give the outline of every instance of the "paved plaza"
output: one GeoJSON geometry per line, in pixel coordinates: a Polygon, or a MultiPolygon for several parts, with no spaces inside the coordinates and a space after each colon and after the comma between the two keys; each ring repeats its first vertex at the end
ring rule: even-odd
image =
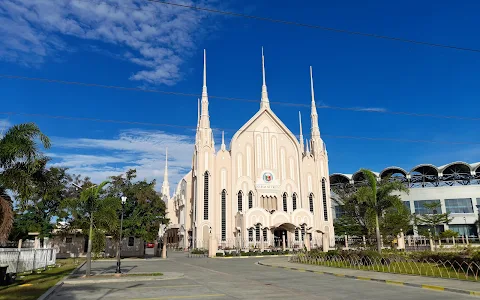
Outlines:
{"type": "MultiPolygon", "coordinates": [[[[172,253],[168,260],[124,260],[122,265],[126,271],[141,273],[146,272],[163,272],[167,274],[178,274],[164,279],[147,281],[117,282],[105,282],[78,284],[65,284],[47,299],[66,299],[135,299],[139,300],[182,299],[323,299],[387,299],[392,300],[399,299],[474,299],[475,297],[460,294],[421,289],[412,287],[389,285],[376,282],[364,281],[332,276],[267,267],[255,263],[266,258],[240,258],[224,259],[188,258],[182,253],[172,253]]],[[[116,262],[94,262],[93,268],[98,273],[103,269],[111,271],[116,262]]],[[[286,259],[280,258],[271,259],[281,261],[286,259]]]]}

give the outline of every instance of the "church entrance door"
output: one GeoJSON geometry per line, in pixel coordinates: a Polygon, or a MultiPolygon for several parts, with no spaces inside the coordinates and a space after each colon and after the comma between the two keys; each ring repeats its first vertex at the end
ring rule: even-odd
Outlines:
{"type": "Polygon", "coordinates": [[[287,230],[286,230],[282,228],[276,228],[274,231],[274,246],[277,247],[281,248],[282,246],[282,236],[285,236],[285,247],[288,247],[287,230]]]}

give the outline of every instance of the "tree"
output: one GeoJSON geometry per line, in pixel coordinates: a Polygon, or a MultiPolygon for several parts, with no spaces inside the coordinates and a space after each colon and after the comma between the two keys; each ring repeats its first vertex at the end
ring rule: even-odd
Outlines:
{"type": "Polygon", "coordinates": [[[110,181],[103,181],[99,186],[92,184],[89,181],[81,187],[81,191],[79,197],[74,197],[65,202],[65,208],[67,212],[68,225],[67,230],[70,228],[76,229],[80,228],[84,232],[88,232],[87,266],[86,275],[90,276],[91,264],[92,240],[94,235],[98,236],[109,232],[113,232],[118,226],[118,220],[117,215],[119,208],[119,204],[118,199],[108,196],[103,189],[110,181]]]}
{"type": "Polygon", "coordinates": [[[340,217],[335,219],[334,222],[334,226],[335,230],[338,235],[345,234],[349,236],[360,236],[367,235],[368,232],[366,232],[365,227],[363,227],[356,222],[355,221],[352,217],[348,216],[342,216],[340,217]]]}
{"type": "Polygon", "coordinates": [[[46,159],[39,150],[36,141],[37,137],[45,149],[50,148],[50,142],[47,136],[42,133],[36,124],[32,123],[26,123],[12,126],[7,130],[5,134],[0,140],[0,176],[0,242],[6,240],[12,227],[14,214],[13,211],[11,198],[8,194],[8,190],[14,193],[26,191],[29,187],[31,174],[38,170],[39,168],[46,159]]]}
{"type": "MultiPolygon", "coordinates": [[[[132,236],[139,237],[146,241],[151,241],[156,240],[160,225],[169,223],[165,216],[165,204],[160,194],[156,192],[155,188],[156,180],[149,181],[145,180],[133,182],[136,178],[136,170],[132,169],[127,171],[124,175],[114,176],[111,177],[111,184],[107,192],[108,196],[119,200],[121,196],[126,196],[127,200],[125,207],[123,228],[125,236],[132,236]]],[[[112,233],[113,236],[118,238],[116,233],[112,233]]]]}
{"type": "Polygon", "coordinates": [[[18,194],[17,198],[19,201],[14,224],[14,229],[15,235],[19,234],[25,238],[25,232],[34,231],[39,232],[41,237],[50,236],[53,229],[52,218],[59,215],[59,209],[62,203],[71,193],[69,186],[73,178],[67,173],[65,168],[58,168],[54,167],[46,168],[46,164],[43,167],[32,174],[29,188],[18,194]]]}
{"type": "Polygon", "coordinates": [[[399,234],[402,229],[406,233],[414,227],[411,224],[411,219],[412,217],[408,209],[402,205],[398,207],[392,207],[385,210],[379,221],[380,225],[380,231],[384,238],[390,241],[399,234]]]}
{"type": "Polygon", "coordinates": [[[359,188],[356,192],[356,196],[358,202],[365,211],[366,216],[373,216],[375,232],[377,241],[377,251],[381,253],[381,242],[380,225],[379,221],[380,217],[384,215],[387,210],[395,207],[400,210],[403,205],[401,197],[392,193],[397,192],[403,192],[408,193],[408,188],[402,183],[398,181],[383,180],[381,184],[377,185],[377,177],[369,170],[363,169],[361,170],[366,180],[366,185],[359,188]]]}
{"type": "Polygon", "coordinates": [[[332,194],[332,200],[343,209],[343,216],[335,220],[335,231],[341,234],[346,233],[349,235],[364,235],[369,236],[372,222],[372,217],[368,215],[366,205],[360,202],[357,196],[356,190],[352,189],[335,189],[332,194]]]}
{"type": "Polygon", "coordinates": [[[449,229],[450,230],[447,230],[441,233],[440,236],[444,238],[449,238],[458,237],[459,233],[449,229]]]}
{"type": "Polygon", "coordinates": [[[447,224],[453,220],[453,218],[450,218],[450,214],[449,212],[441,214],[438,214],[439,211],[441,211],[441,206],[439,201],[433,202],[427,202],[422,205],[429,213],[421,215],[415,215],[416,220],[416,224],[426,225],[432,229],[433,229],[434,237],[436,238],[439,236],[437,230],[437,226],[440,225],[447,224]]]}

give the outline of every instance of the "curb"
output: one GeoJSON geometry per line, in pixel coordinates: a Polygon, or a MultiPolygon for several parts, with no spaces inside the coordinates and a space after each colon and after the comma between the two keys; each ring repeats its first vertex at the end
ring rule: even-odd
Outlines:
{"type": "Polygon", "coordinates": [[[127,277],[129,276],[122,278],[114,278],[98,279],[100,278],[92,279],[83,279],[67,280],[62,284],[69,285],[82,285],[86,284],[105,283],[111,283],[130,282],[143,281],[141,282],[150,281],[172,280],[184,278],[184,276],[169,277],[157,276],[135,276],[127,277]]]}
{"type": "Polygon", "coordinates": [[[285,255],[269,255],[251,256],[241,256],[223,257],[214,257],[212,258],[222,259],[226,259],[243,258],[241,259],[250,258],[261,258],[278,257],[287,257],[294,256],[291,254],[287,254],[285,255]]]}
{"type": "Polygon", "coordinates": [[[69,277],[77,272],[86,262],[85,260],[82,264],[81,264],[76,268],[69,274],[64,277],[60,280],[53,286],[46,291],[45,293],[40,296],[37,300],[43,300],[47,299],[50,295],[54,293],[56,289],[60,288],[69,277]]]}
{"type": "MultiPolygon", "coordinates": [[[[138,261],[164,261],[165,259],[159,257],[156,257],[152,258],[122,258],[121,261],[137,262],[138,261]]],[[[92,258],[92,264],[95,262],[115,262],[118,260],[114,258],[109,258],[107,259],[99,259],[93,260],[92,258]]]]}
{"type": "Polygon", "coordinates": [[[322,271],[317,271],[310,269],[301,268],[293,267],[279,266],[267,264],[260,262],[256,263],[263,266],[297,271],[302,272],[309,272],[319,274],[341,277],[358,280],[371,281],[400,286],[405,286],[419,288],[432,290],[449,292],[458,293],[466,295],[476,296],[480,297],[480,292],[446,287],[434,285],[429,285],[406,282],[388,280],[373,278],[359,276],[347,275],[339,273],[326,272],[322,271]]]}

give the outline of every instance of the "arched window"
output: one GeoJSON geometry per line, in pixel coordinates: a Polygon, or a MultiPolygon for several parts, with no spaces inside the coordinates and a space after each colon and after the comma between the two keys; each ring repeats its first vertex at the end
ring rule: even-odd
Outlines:
{"type": "Polygon", "coordinates": [[[309,205],[310,211],[313,215],[314,211],[313,198],[313,193],[310,193],[309,198],[309,205]]]}
{"type": "Polygon", "coordinates": [[[295,229],[295,241],[299,241],[299,229],[297,229],[299,228],[295,229]]]}
{"type": "Polygon", "coordinates": [[[287,195],[285,192],[283,195],[283,211],[287,212],[287,195]]]}
{"type": "Polygon", "coordinates": [[[268,241],[267,237],[268,239],[267,233],[268,235],[267,230],[267,228],[264,228],[263,231],[263,241],[266,242],[268,241]]]}
{"type": "Polygon", "coordinates": [[[209,204],[209,174],[210,173],[206,172],[204,174],[204,220],[208,220],[209,204]]]}
{"type": "Polygon", "coordinates": [[[256,224],[255,230],[256,232],[255,231],[256,235],[256,240],[257,242],[260,241],[260,230],[261,224],[256,224]]]}
{"type": "Polygon", "coordinates": [[[253,193],[251,190],[248,195],[248,207],[250,210],[253,206],[253,193]]]}
{"type": "Polygon", "coordinates": [[[292,196],[293,211],[294,210],[298,209],[297,208],[297,195],[294,193],[292,196]]]}
{"type": "Polygon", "coordinates": [[[253,241],[253,237],[254,229],[252,228],[251,227],[248,231],[249,241],[251,242],[253,241]]]}
{"type": "Polygon", "coordinates": [[[238,194],[238,210],[239,212],[243,211],[243,195],[242,191],[239,191],[238,194]]]}
{"type": "Polygon", "coordinates": [[[226,239],[226,190],[224,189],[221,194],[221,233],[222,241],[225,241],[226,239]]]}
{"type": "Polygon", "coordinates": [[[303,242],[305,235],[305,226],[306,228],[305,224],[302,224],[301,227],[301,238],[303,242]]]}
{"type": "Polygon", "coordinates": [[[326,187],[326,182],[325,178],[322,178],[322,186],[323,204],[323,208],[324,220],[327,221],[328,221],[328,211],[327,204],[326,187]]]}

